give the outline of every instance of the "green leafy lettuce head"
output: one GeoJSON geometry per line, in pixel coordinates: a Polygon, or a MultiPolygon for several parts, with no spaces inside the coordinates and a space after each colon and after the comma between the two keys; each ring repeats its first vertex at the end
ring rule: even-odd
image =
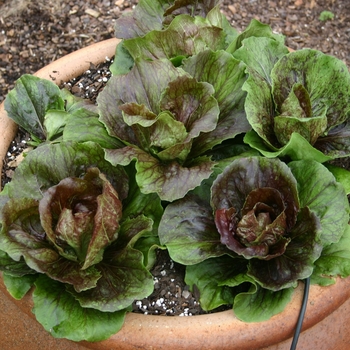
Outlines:
{"type": "Polygon", "coordinates": [[[126,74],[113,76],[99,95],[97,100],[100,113],[100,119],[105,125],[110,135],[124,142],[127,147],[106,150],[106,158],[113,164],[125,165],[136,159],[136,181],[144,193],[157,193],[163,200],[172,201],[182,197],[190,190],[200,185],[202,181],[210,176],[214,163],[205,153],[222,142],[250,129],[244,113],[244,103],[245,93],[240,89],[245,80],[244,65],[224,51],[216,52],[206,50],[188,59],[183,68],[176,68],[168,59],[148,60],[137,59],[131,71],[126,74]],[[217,68],[222,74],[219,78],[213,67],[217,68]]]}
{"type": "MultiPolygon", "coordinates": [[[[123,310],[130,306],[134,299],[148,296],[153,291],[153,279],[146,265],[144,254],[133,246],[136,242],[145,238],[155,237],[155,229],[162,211],[159,199],[154,195],[142,195],[133,181],[134,175],[121,166],[113,167],[104,158],[104,151],[98,144],[91,142],[84,143],[66,142],[57,144],[46,144],[30,152],[17,169],[13,181],[6,186],[3,193],[1,212],[2,226],[0,236],[0,249],[19,264],[27,263],[32,273],[44,274],[51,279],[59,282],[64,291],[78,300],[81,307],[91,308],[101,311],[113,312],[123,310]]],[[[11,269],[6,269],[7,273],[11,274],[11,269]]],[[[143,251],[147,254],[147,246],[143,251]]],[[[25,269],[23,274],[29,273],[25,269]]]]}
{"type": "MultiPolygon", "coordinates": [[[[348,226],[348,203],[344,189],[324,166],[315,161],[295,161],[287,165],[278,159],[272,159],[261,157],[248,157],[233,160],[212,183],[210,203],[202,196],[192,194],[168,205],[161,220],[159,234],[161,243],[166,245],[173,260],[186,265],[186,282],[197,287],[201,293],[201,306],[209,310],[224,304],[233,304],[239,318],[252,321],[260,320],[249,314],[245,315],[238,302],[243,294],[259,303],[259,298],[267,298],[264,302],[274,295],[289,295],[289,290],[294,288],[298,281],[311,276],[315,265],[325,247],[337,244],[348,226]]],[[[268,318],[278,311],[272,307],[263,317],[268,318]]]]}
{"type": "MultiPolygon", "coordinates": [[[[321,162],[350,155],[349,133],[350,99],[350,74],[347,67],[341,60],[312,49],[304,49],[283,55],[274,65],[264,70],[265,74],[261,73],[261,67],[255,63],[248,65],[249,77],[243,87],[248,93],[245,105],[248,120],[254,130],[247,134],[245,141],[266,156],[270,157],[287,155],[294,159],[315,159],[321,162]]],[[[257,43],[251,40],[244,42],[248,49],[241,48],[235,55],[241,58],[246,62],[251,62],[251,52],[248,47],[257,43]]],[[[271,41],[263,45],[262,51],[266,57],[277,57],[277,48],[272,46],[271,41]]]]}
{"type": "Polygon", "coordinates": [[[308,277],[312,271],[312,264],[319,256],[321,248],[318,242],[318,235],[320,227],[319,218],[307,208],[300,208],[297,187],[297,182],[287,165],[279,161],[275,161],[264,158],[251,158],[233,162],[215,181],[212,187],[212,202],[215,224],[220,236],[220,241],[232,252],[249,260],[247,273],[265,287],[273,290],[277,290],[295,284],[296,280],[308,277]]]}
{"type": "Polygon", "coordinates": [[[229,25],[227,20],[221,13],[217,1],[144,1],[139,2],[133,13],[119,19],[116,25],[117,36],[124,39],[116,49],[115,61],[111,68],[113,76],[97,99],[101,122],[105,125],[111,136],[125,143],[127,147],[106,150],[106,158],[113,164],[128,164],[135,159],[137,172],[136,179],[143,193],[157,193],[162,200],[171,201],[181,198],[189,191],[200,185],[202,181],[210,176],[213,170],[214,163],[207,154],[215,146],[251,129],[246,119],[244,108],[245,92],[241,89],[246,78],[245,65],[224,50],[239,33],[229,25]]]}

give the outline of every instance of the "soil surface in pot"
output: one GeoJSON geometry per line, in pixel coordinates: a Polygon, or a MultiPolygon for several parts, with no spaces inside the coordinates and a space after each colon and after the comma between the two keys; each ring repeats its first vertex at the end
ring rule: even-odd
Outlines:
{"type": "MultiPolygon", "coordinates": [[[[11,4],[16,3],[17,11],[13,12],[14,6],[9,7],[10,1],[0,1],[0,103],[19,76],[25,73],[32,73],[51,61],[94,42],[113,37],[113,22],[124,11],[130,10],[137,1],[75,1],[63,0],[55,1],[54,7],[49,7],[47,2],[33,2],[26,0],[11,0],[11,4]]],[[[322,0],[312,1],[301,0],[291,1],[243,0],[238,3],[234,1],[222,1],[222,10],[237,29],[243,30],[253,17],[269,25],[276,31],[286,35],[286,42],[289,47],[296,49],[307,47],[318,49],[342,59],[349,65],[350,61],[348,46],[350,38],[350,3],[346,0],[322,0]],[[320,13],[325,10],[330,11],[335,15],[332,20],[320,21],[320,13]]],[[[159,251],[157,263],[152,271],[154,278],[154,293],[146,299],[134,301],[134,312],[172,316],[178,315],[187,316],[204,313],[200,306],[196,292],[191,292],[184,282],[184,268],[171,260],[165,251],[159,251]]],[[[108,60],[97,67],[93,66],[82,76],[64,85],[76,95],[94,100],[110,77],[109,67],[110,61],[108,60]]],[[[12,175],[26,148],[29,136],[20,129],[9,149],[2,175],[2,186],[11,179],[12,175]]],[[[336,164],[350,169],[350,159],[342,159],[336,164]]]]}

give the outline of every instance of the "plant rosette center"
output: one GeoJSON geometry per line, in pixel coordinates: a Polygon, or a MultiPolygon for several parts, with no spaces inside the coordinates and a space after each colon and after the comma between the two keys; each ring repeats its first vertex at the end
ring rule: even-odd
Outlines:
{"type": "Polygon", "coordinates": [[[248,322],[265,320],[283,309],[290,300],[291,294],[299,281],[308,278],[322,284],[332,283],[327,274],[322,273],[324,261],[331,258],[347,238],[349,233],[348,222],[349,207],[346,194],[342,186],[337,182],[327,168],[315,161],[294,161],[287,164],[277,159],[270,159],[262,157],[244,157],[233,160],[212,182],[210,186],[206,185],[207,191],[196,191],[167,206],[161,220],[159,231],[160,240],[168,249],[172,259],[187,266],[185,280],[190,286],[196,286],[201,296],[200,300],[202,308],[211,310],[223,305],[231,304],[236,315],[240,319],[248,322]],[[280,302],[275,303],[277,294],[280,302]]]}
{"type": "Polygon", "coordinates": [[[221,242],[229,247],[230,249],[246,258],[257,258],[269,260],[284,253],[290,239],[285,237],[287,230],[287,226],[285,208],[281,194],[276,189],[270,188],[261,188],[250,192],[242,209],[241,218],[238,217],[235,208],[223,209],[216,210],[215,219],[216,226],[221,236],[221,242]]]}

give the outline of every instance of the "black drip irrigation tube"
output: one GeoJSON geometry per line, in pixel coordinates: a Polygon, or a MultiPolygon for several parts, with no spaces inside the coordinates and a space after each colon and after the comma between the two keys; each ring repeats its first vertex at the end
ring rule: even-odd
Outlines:
{"type": "Polygon", "coordinates": [[[310,277],[304,280],[305,285],[304,286],[304,293],[301,308],[298,319],[292,342],[290,349],[291,350],[296,350],[297,348],[297,344],[301,330],[306,310],[309,293],[310,283],[310,277]]]}

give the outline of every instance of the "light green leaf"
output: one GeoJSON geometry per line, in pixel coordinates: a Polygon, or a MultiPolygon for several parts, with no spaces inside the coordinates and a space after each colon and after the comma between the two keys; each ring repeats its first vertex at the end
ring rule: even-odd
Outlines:
{"type": "Polygon", "coordinates": [[[65,290],[65,286],[44,276],[42,276],[35,282],[36,288],[33,293],[34,308],[33,311],[37,319],[50,334],[56,338],[65,338],[75,341],[101,341],[107,339],[112,335],[119,331],[123,325],[126,311],[125,309],[117,312],[103,312],[89,308],[82,308],[77,300],[65,290]]]}
{"type": "Polygon", "coordinates": [[[327,164],[327,162],[325,165],[330,172],[332,173],[335,178],[337,182],[341,183],[344,188],[347,195],[349,195],[350,193],[350,171],[344,168],[339,167],[331,164],[327,164]]]}
{"type": "Polygon", "coordinates": [[[61,98],[64,100],[65,104],[65,109],[68,113],[72,113],[80,109],[88,110],[88,111],[97,113],[96,109],[96,105],[91,101],[88,99],[83,98],[72,94],[68,89],[64,88],[60,90],[61,98]]]}
{"type": "Polygon", "coordinates": [[[274,34],[270,26],[262,23],[255,19],[252,19],[250,23],[246,29],[240,34],[235,39],[229,46],[226,51],[232,54],[238,49],[242,46],[242,41],[247,38],[252,37],[264,37],[271,38],[280,43],[284,44],[284,36],[280,34],[274,34]]]}
{"type": "Polygon", "coordinates": [[[289,53],[288,48],[281,42],[268,37],[260,37],[252,36],[254,37],[249,37],[243,40],[241,44],[242,46],[233,53],[233,57],[244,62],[249,68],[254,70],[270,85],[272,84],[270,75],[273,68],[276,63],[280,58],[289,53]]]}
{"type": "Polygon", "coordinates": [[[46,130],[46,136],[47,140],[51,141],[62,135],[63,130],[66,124],[70,117],[69,113],[65,111],[55,110],[49,110],[46,114],[44,120],[43,125],[46,130]]]}
{"type": "Polygon", "coordinates": [[[349,219],[349,203],[344,189],[342,185],[337,183],[333,175],[321,164],[315,161],[309,160],[295,161],[288,164],[292,172],[298,183],[298,190],[300,203],[301,207],[308,207],[312,211],[320,218],[322,230],[320,238],[323,246],[326,246],[332,243],[338,242],[347,226],[349,219]]]}
{"type": "Polygon", "coordinates": [[[239,33],[239,31],[231,25],[229,21],[225,15],[221,12],[220,6],[216,5],[212,10],[210,10],[206,17],[209,22],[213,25],[217,27],[222,28],[225,33],[226,36],[225,41],[227,46],[238,37],[239,33]]]}
{"type": "Polygon", "coordinates": [[[18,300],[22,299],[24,296],[31,288],[38,277],[38,274],[31,275],[17,276],[12,276],[8,274],[4,273],[3,272],[2,278],[7,290],[11,295],[14,298],[18,300]]]}
{"type": "Polygon", "coordinates": [[[297,133],[293,133],[288,143],[283,147],[279,149],[267,146],[263,139],[259,137],[255,131],[249,131],[244,137],[244,142],[253,148],[257,150],[266,157],[271,158],[281,157],[288,156],[293,160],[315,160],[320,163],[328,161],[332,159],[331,157],[327,156],[312,146],[310,144],[307,140],[297,133]]]}
{"type": "Polygon", "coordinates": [[[235,298],[233,308],[236,316],[243,322],[262,322],[283,311],[287,305],[291,300],[292,295],[294,291],[294,288],[288,288],[275,292],[260,287],[253,284],[248,292],[238,294],[235,298]]]}
{"type": "Polygon", "coordinates": [[[118,139],[109,135],[106,128],[103,124],[99,119],[99,115],[97,113],[81,108],[71,113],[68,119],[65,127],[63,131],[63,141],[66,142],[73,141],[81,143],[91,141],[98,143],[101,147],[106,148],[119,148],[125,145],[118,139]]]}
{"type": "Polygon", "coordinates": [[[315,266],[313,274],[311,277],[311,281],[318,284],[323,285],[335,284],[335,278],[337,275],[344,278],[350,276],[350,227],[348,224],[342,236],[339,241],[328,246],[323,249],[321,256],[315,263],[315,266]]]}

